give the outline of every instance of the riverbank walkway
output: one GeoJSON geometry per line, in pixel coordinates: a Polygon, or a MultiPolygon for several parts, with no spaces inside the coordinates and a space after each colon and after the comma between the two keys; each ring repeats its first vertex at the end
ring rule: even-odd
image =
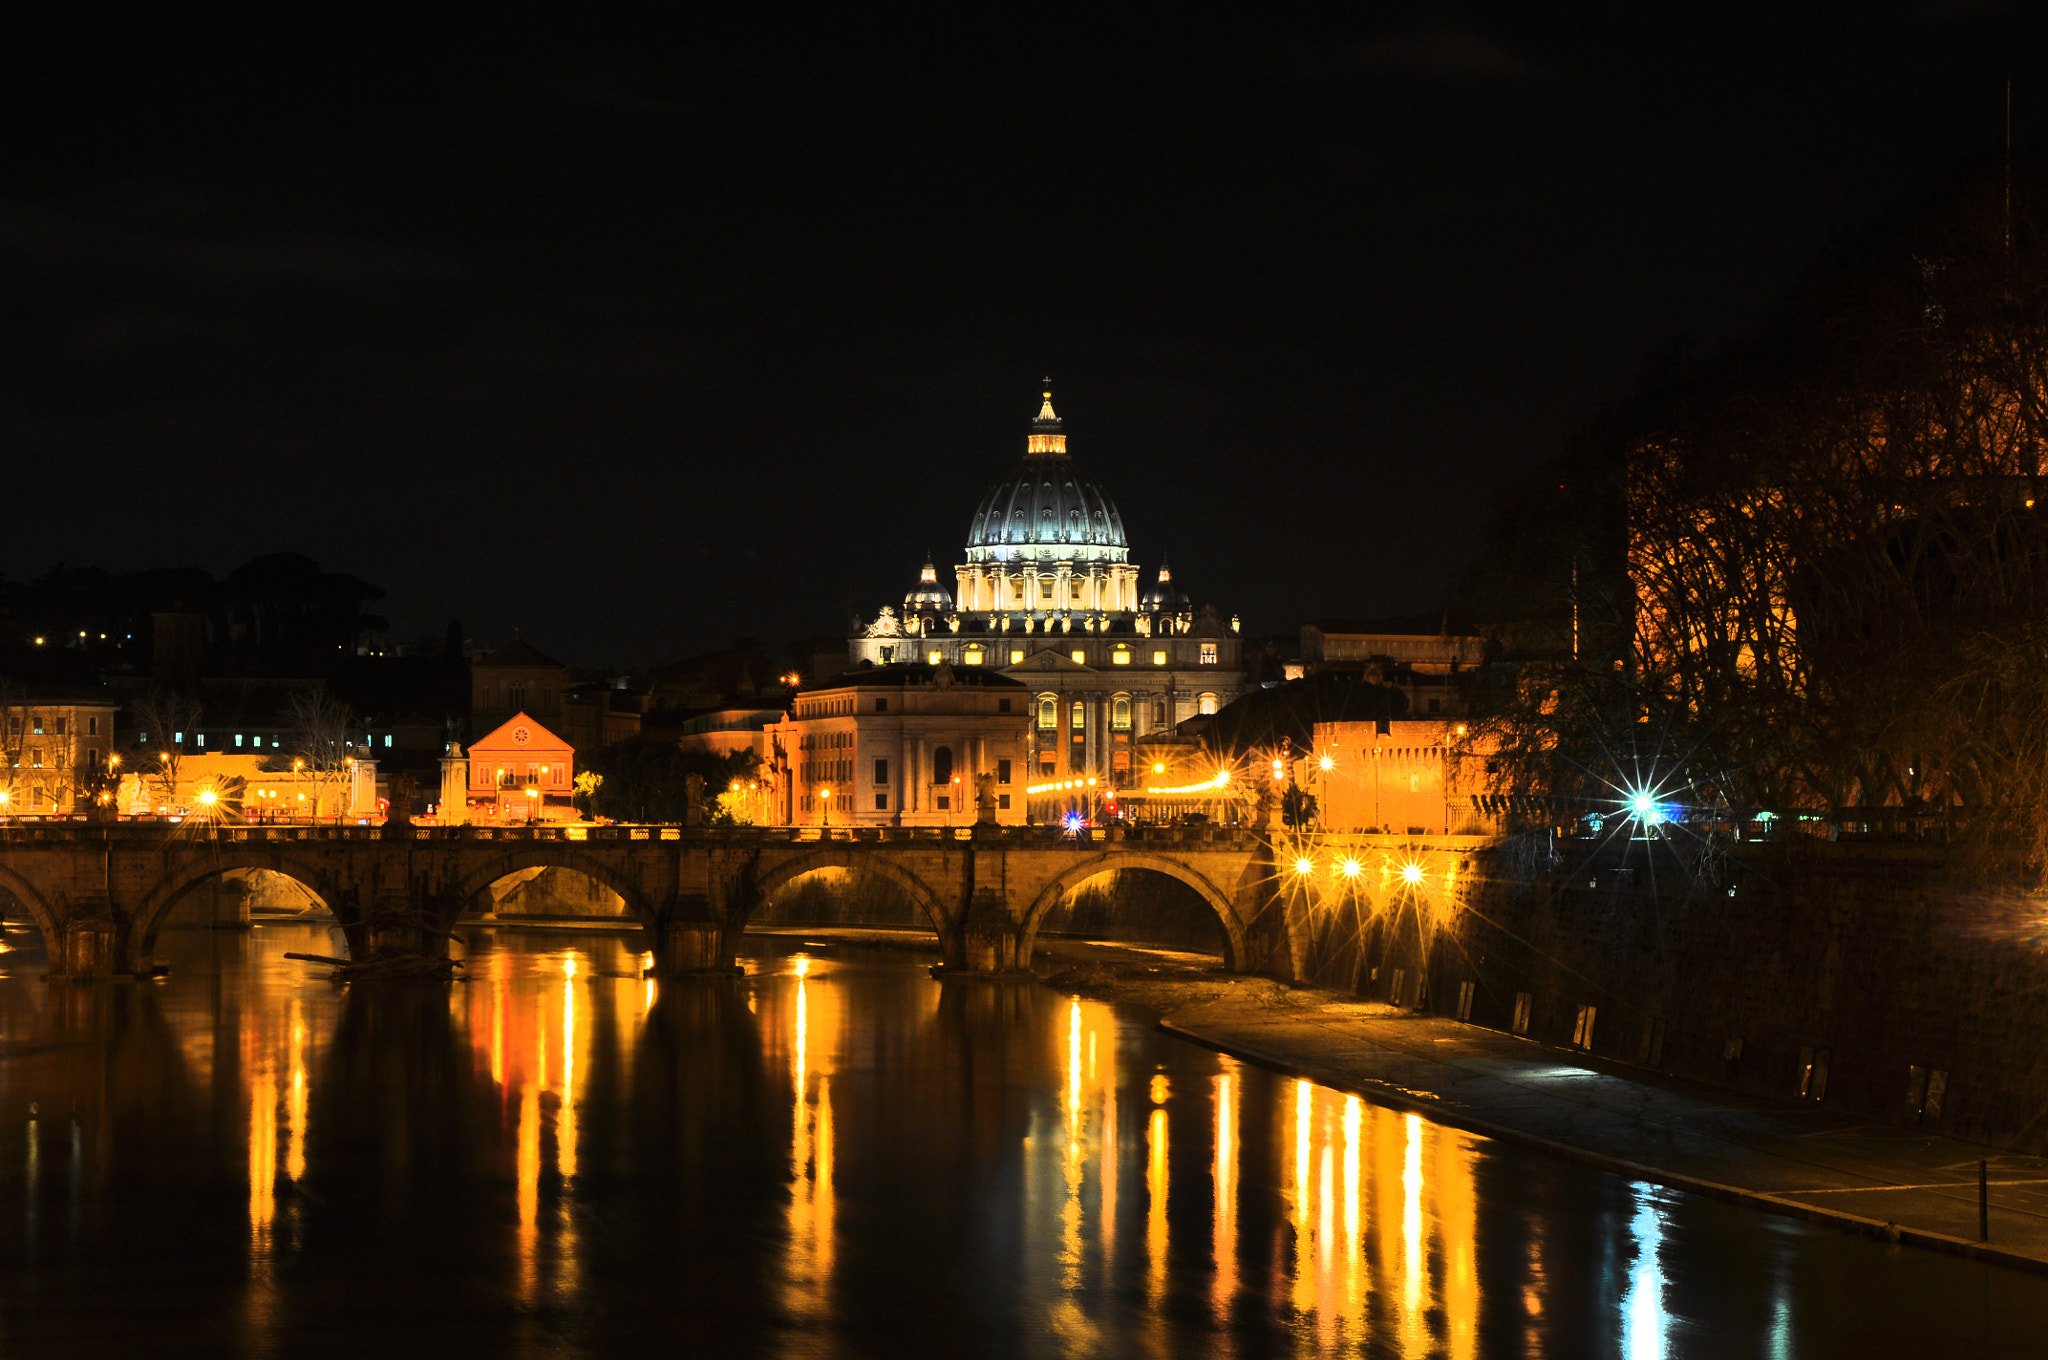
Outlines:
{"type": "MultiPolygon", "coordinates": [[[[1165,1011],[1160,1028],[1212,1049],[1483,1135],[1521,1142],[1638,1178],[1891,1238],[2048,1273],[2048,1159],[2010,1154],[1901,1125],[1856,1122],[1836,1116],[1823,1104],[1755,1097],[1680,1080],[1443,1018],[1316,992],[1271,994],[1262,988],[1224,985],[1165,1011]],[[1989,1242],[1979,1242],[1979,1160],[1987,1162],[1989,1242]]],[[[1165,994],[1145,1000],[1158,1009],[1165,994]]]]}

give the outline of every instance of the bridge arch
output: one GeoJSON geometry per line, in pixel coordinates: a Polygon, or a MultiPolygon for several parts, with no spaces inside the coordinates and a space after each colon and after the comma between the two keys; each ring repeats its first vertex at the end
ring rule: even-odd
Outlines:
{"type": "Polygon", "coordinates": [[[1148,870],[1175,879],[1192,889],[1214,912],[1225,934],[1225,968],[1236,971],[1247,956],[1247,934],[1229,895],[1201,873],[1168,856],[1118,848],[1084,859],[1048,882],[1025,912],[1018,956],[1025,961],[1034,956],[1036,935],[1045,917],[1072,891],[1101,874],[1126,870],[1148,870]]]}
{"type": "Polygon", "coordinates": [[[293,880],[331,910],[332,884],[316,865],[274,848],[257,845],[232,849],[210,846],[177,864],[154,886],[136,910],[121,957],[123,971],[136,971],[154,952],[157,937],[165,920],[185,895],[204,882],[238,869],[261,869],[293,880]]]}
{"type": "Polygon", "coordinates": [[[44,942],[46,953],[53,967],[62,967],[65,955],[55,916],[41,896],[29,883],[0,863],[0,885],[25,907],[37,925],[44,942]]]}
{"type": "Polygon", "coordinates": [[[650,902],[639,883],[573,843],[541,842],[506,850],[457,881],[453,892],[458,912],[467,911],[489,886],[512,874],[531,868],[552,868],[586,876],[618,895],[624,902],[628,918],[652,929],[658,920],[654,902],[650,902]]]}
{"type": "MultiPolygon", "coordinates": [[[[808,873],[834,868],[873,871],[905,891],[944,941],[950,927],[950,918],[928,884],[886,852],[854,844],[829,843],[763,868],[755,884],[755,901],[763,901],[808,873]]],[[[742,931],[748,923],[744,921],[737,923],[742,931]]]]}

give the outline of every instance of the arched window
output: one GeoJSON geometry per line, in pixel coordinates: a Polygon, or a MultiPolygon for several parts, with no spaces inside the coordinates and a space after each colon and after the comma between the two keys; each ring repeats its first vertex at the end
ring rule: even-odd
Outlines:
{"type": "Polygon", "coordinates": [[[1155,728],[1163,728],[1167,721],[1166,712],[1167,706],[1164,700],[1153,702],[1153,724],[1155,728]]]}
{"type": "Polygon", "coordinates": [[[1128,697],[1118,696],[1113,703],[1112,723],[1114,728],[1127,731],[1131,726],[1131,702],[1128,697]]]}
{"type": "Polygon", "coordinates": [[[1218,708],[1217,696],[1212,693],[1204,693],[1198,696],[1198,713],[1206,715],[1217,713],[1218,708]]]}
{"type": "Polygon", "coordinates": [[[1072,704],[1071,713],[1071,725],[1073,729],[1080,730],[1086,727],[1086,713],[1085,704],[1079,700],[1072,704]]]}
{"type": "Polygon", "coordinates": [[[953,775],[953,754],[949,747],[942,746],[935,749],[932,760],[932,771],[933,783],[942,785],[950,783],[953,775]]]}
{"type": "Polygon", "coordinates": [[[1038,709],[1038,726],[1043,729],[1052,729],[1057,727],[1057,700],[1048,694],[1040,699],[1038,709]]]}

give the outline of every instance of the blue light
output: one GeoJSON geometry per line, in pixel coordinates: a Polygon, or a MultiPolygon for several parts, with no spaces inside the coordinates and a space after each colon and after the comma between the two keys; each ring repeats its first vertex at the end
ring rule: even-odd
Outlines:
{"type": "Polygon", "coordinates": [[[1667,814],[1664,806],[1660,805],[1650,790],[1636,790],[1629,794],[1626,805],[1630,815],[1646,825],[1653,825],[1666,820],[1667,814]]]}

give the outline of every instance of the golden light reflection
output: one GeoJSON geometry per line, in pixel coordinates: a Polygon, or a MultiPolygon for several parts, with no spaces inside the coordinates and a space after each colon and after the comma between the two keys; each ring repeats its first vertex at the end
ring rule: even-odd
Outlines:
{"type": "Polygon", "coordinates": [[[1215,1132],[1213,1252],[1214,1272],[1210,1308],[1219,1328],[1227,1329],[1238,1287],[1237,1196],[1237,1076],[1228,1070],[1215,1076],[1215,1132]]]}
{"type": "Polygon", "coordinates": [[[1477,1355],[1478,1287],[1475,1240],[1476,1194],[1472,1178],[1473,1144],[1465,1136],[1299,1079],[1279,1111],[1281,1136],[1293,1135],[1281,1157],[1291,1248],[1278,1258],[1291,1276],[1274,1296],[1285,1299],[1303,1350],[1320,1355],[1351,1355],[1376,1343],[1402,1355],[1441,1355],[1464,1360],[1477,1355]]]}
{"type": "Polygon", "coordinates": [[[784,1282],[785,1304],[792,1314],[814,1322],[829,1314],[836,1247],[836,1201],[831,1066],[840,1026],[839,999],[833,989],[810,980],[810,959],[798,955],[791,961],[795,979],[790,1060],[792,1112],[791,1195],[788,1213],[788,1248],[784,1282]],[[815,1064],[812,1009],[814,992],[819,1014],[815,1064]]]}
{"type": "Polygon", "coordinates": [[[290,1006],[290,1058],[287,1099],[288,1143],[286,1174],[295,1183],[302,1181],[306,1173],[305,1141],[308,1106],[307,1074],[305,1060],[306,1029],[301,1001],[295,997],[290,1006]]]}

